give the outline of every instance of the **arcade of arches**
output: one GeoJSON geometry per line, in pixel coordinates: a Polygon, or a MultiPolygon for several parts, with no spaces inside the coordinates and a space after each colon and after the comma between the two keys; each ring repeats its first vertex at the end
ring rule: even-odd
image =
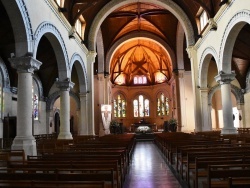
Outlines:
{"type": "Polygon", "coordinates": [[[37,1],[29,0],[0,0],[0,138],[13,140],[11,147],[15,149],[24,149],[30,156],[36,152],[33,135],[57,133],[59,139],[72,139],[74,135],[105,135],[101,114],[101,105],[106,104],[111,105],[111,119],[123,124],[125,132],[131,132],[131,125],[142,120],[155,125],[155,131],[162,131],[164,122],[174,118],[178,123],[177,131],[190,132],[220,130],[222,134],[237,134],[237,127],[249,127],[250,117],[248,113],[250,98],[249,92],[250,84],[249,74],[250,60],[250,28],[249,24],[250,16],[250,1],[226,0],[175,0],[171,1],[155,0],[94,0],[41,0],[37,1]]]}

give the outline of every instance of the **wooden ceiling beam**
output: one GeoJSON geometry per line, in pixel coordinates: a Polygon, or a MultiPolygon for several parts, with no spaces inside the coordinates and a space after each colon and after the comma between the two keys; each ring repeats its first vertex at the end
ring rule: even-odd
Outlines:
{"type": "Polygon", "coordinates": [[[213,12],[203,1],[199,0],[192,0],[201,6],[207,13],[209,18],[213,18],[214,16],[215,15],[211,12],[213,12]]]}

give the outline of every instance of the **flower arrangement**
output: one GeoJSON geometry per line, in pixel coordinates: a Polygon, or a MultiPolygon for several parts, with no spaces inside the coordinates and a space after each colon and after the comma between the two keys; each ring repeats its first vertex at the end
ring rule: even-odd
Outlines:
{"type": "Polygon", "coordinates": [[[177,120],[175,118],[171,118],[170,120],[169,118],[168,124],[173,125],[177,125],[177,120]]]}

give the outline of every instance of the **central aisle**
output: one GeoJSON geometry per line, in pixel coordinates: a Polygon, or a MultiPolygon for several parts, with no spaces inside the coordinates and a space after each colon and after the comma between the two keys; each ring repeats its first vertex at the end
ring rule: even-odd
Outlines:
{"type": "Polygon", "coordinates": [[[172,173],[160,153],[160,152],[152,141],[140,141],[142,142],[137,142],[135,147],[128,174],[127,173],[126,179],[124,184],[124,188],[180,188],[181,186],[178,181],[172,173]]]}

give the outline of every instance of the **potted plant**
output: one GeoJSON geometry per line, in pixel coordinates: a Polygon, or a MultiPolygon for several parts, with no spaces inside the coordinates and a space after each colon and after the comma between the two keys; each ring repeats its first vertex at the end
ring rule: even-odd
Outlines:
{"type": "Polygon", "coordinates": [[[120,132],[120,126],[119,122],[115,121],[117,120],[112,120],[110,123],[110,133],[117,134],[120,132]]]}
{"type": "Polygon", "coordinates": [[[170,118],[172,119],[169,119],[168,123],[169,127],[169,131],[174,132],[176,132],[177,126],[177,120],[174,118],[170,118]]]}

